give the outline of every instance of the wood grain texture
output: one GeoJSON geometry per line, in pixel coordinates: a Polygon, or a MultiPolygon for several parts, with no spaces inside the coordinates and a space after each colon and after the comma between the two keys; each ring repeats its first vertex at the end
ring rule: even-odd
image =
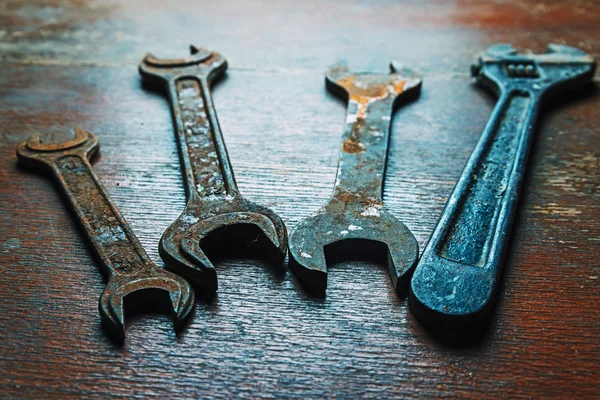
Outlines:
{"type": "Polygon", "coordinates": [[[199,301],[189,326],[178,338],[167,315],[141,314],[130,316],[126,344],[120,349],[107,339],[100,326],[97,302],[105,284],[97,265],[52,182],[16,166],[15,146],[36,131],[66,139],[77,124],[99,136],[102,152],[93,167],[152,258],[162,266],[156,247],[161,234],[183,209],[185,199],[169,108],[166,99],[142,88],[136,65],[148,50],[161,57],[184,55],[189,43],[215,48],[229,59],[228,76],[213,89],[214,99],[240,190],[247,198],[273,208],[290,228],[324,204],[332,191],[346,106],[324,90],[324,70],[337,59],[346,58],[353,69],[384,71],[393,58],[425,74],[421,98],[399,109],[394,117],[384,199],[388,208],[410,228],[423,248],[462,168],[488,118],[496,99],[470,82],[468,71],[477,54],[492,43],[505,41],[540,51],[547,42],[567,43],[600,57],[600,5],[594,1],[508,1],[348,2],[320,1],[244,2],[40,1],[7,0],[0,4],[0,270],[0,397],[307,397],[542,397],[597,398],[600,391],[600,262],[600,96],[596,87],[570,92],[548,104],[539,126],[491,327],[483,342],[463,349],[440,344],[411,315],[405,300],[396,297],[384,266],[350,262],[332,266],[326,300],[309,297],[289,271],[280,273],[258,261],[228,260],[218,265],[220,292],[212,302],[199,301]]]}

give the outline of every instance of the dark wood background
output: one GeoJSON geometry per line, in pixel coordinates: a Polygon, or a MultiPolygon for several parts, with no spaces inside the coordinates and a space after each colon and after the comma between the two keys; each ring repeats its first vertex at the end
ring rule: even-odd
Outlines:
{"type": "Polygon", "coordinates": [[[395,295],[384,266],[347,262],[332,267],[326,300],[310,298],[289,271],[279,274],[259,261],[229,260],[218,265],[220,290],[213,302],[198,301],[195,314],[186,330],[177,338],[167,314],[130,314],[126,343],[121,349],[108,339],[101,328],[97,305],[105,281],[52,181],[17,167],[15,146],[36,131],[61,139],[71,136],[76,124],[96,134],[101,141],[101,155],[94,168],[153,259],[162,267],[156,247],[161,234],[183,209],[185,199],[170,113],[166,99],[142,88],[136,65],[148,50],[161,57],[186,56],[190,43],[218,50],[229,60],[228,76],[214,88],[214,100],[242,194],[279,212],[289,228],[322,206],[332,191],[346,106],[324,90],[325,68],[344,57],[355,71],[385,71],[392,58],[424,74],[422,96],[395,113],[384,199],[387,207],[413,231],[422,250],[496,100],[470,80],[469,66],[486,47],[500,41],[539,51],[549,42],[572,45],[600,57],[600,2],[583,0],[523,1],[448,0],[428,1],[173,1],[1,0],[0,11],[0,397],[84,396],[89,397],[392,397],[600,397],[600,134],[600,94],[594,86],[565,94],[549,103],[539,126],[494,316],[484,341],[461,349],[440,343],[419,325],[404,300],[395,295]]]}

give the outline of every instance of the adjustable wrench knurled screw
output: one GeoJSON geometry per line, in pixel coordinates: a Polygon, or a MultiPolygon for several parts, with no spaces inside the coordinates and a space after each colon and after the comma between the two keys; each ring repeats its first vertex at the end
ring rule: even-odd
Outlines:
{"type": "Polygon", "coordinates": [[[168,292],[174,315],[174,320],[176,327],[184,321],[192,309],[194,301],[194,292],[186,280],[168,271],[159,269],[151,260],[95,174],[89,160],[98,151],[99,143],[96,137],[80,128],[76,128],[76,138],[59,144],[45,144],[40,142],[40,136],[36,135],[18,146],[17,155],[20,162],[38,168],[51,175],[56,179],[78,218],[81,225],[108,275],[108,281],[99,303],[99,309],[103,322],[109,331],[119,339],[123,339],[125,334],[124,315],[124,298],[137,291],[147,296],[154,296],[154,288],[168,292]]]}
{"type": "MultiPolygon", "coordinates": [[[[400,294],[404,294],[410,273],[418,255],[418,246],[414,237],[407,227],[389,213],[383,206],[382,194],[388,148],[390,124],[393,111],[399,99],[418,95],[422,80],[404,76],[392,65],[390,74],[351,73],[345,63],[339,63],[331,68],[326,77],[327,88],[335,94],[349,101],[336,181],[333,194],[327,204],[313,215],[302,221],[291,231],[289,241],[290,267],[307,286],[319,295],[323,295],[327,285],[327,273],[326,256],[342,253],[349,254],[359,250],[365,253],[387,252],[387,264],[394,288],[400,294]]],[[[358,252],[357,257],[364,256],[358,252]]]]}
{"type": "Polygon", "coordinates": [[[182,59],[161,60],[148,53],[138,68],[144,80],[161,84],[167,91],[171,105],[188,200],[185,209],[178,219],[164,232],[159,245],[160,253],[168,268],[188,278],[196,285],[210,292],[217,291],[217,276],[213,265],[207,256],[224,247],[230,251],[233,236],[275,263],[282,264],[287,250],[287,230],[281,218],[267,208],[253,203],[243,198],[238,190],[217,118],[210,91],[210,83],[224,74],[227,65],[225,59],[219,54],[206,49],[191,46],[191,56],[182,59]]]}
{"type": "Polygon", "coordinates": [[[487,49],[471,71],[480,84],[499,96],[496,106],[452,193],[415,270],[411,283],[410,304],[413,311],[424,324],[468,324],[485,322],[492,307],[526,166],[526,160],[532,144],[535,124],[542,101],[564,89],[589,82],[594,77],[595,61],[591,56],[578,49],[566,46],[550,44],[545,54],[520,54],[508,44],[498,44],[487,49]]]}

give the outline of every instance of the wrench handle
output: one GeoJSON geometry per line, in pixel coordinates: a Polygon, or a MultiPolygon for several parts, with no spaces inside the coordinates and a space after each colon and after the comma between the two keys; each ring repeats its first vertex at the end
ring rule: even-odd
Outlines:
{"type": "Polygon", "coordinates": [[[416,269],[412,284],[412,291],[422,305],[439,313],[457,316],[475,314],[483,310],[490,304],[495,292],[517,205],[519,191],[522,184],[527,158],[532,142],[534,127],[540,102],[537,93],[512,89],[502,92],[493,112],[453,191],[416,269]]]}
{"type": "Polygon", "coordinates": [[[334,196],[339,196],[345,193],[352,193],[372,203],[382,204],[382,194],[388,148],[393,99],[388,98],[380,101],[363,101],[350,97],[347,112],[336,182],[334,196]]]}
{"type": "Polygon", "coordinates": [[[114,275],[130,275],[151,267],[152,263],[144,249],[115,205],[104,187],[94,172],[91,165],[87,159],[78,154],[68,154],[56,160],[53,166],[54,172],[77,216],[103,266],[110,277],[114,275]]]}
{"type": "Polygon", "coordinates": [[[181,76],[169,83],[169,93],[178,144],[188,199],[193,197],[208,198],[231,196],[235,196],[238,192],[231,165],[217,117],[209,87],[209,83],[205,76],[181,76]]]}

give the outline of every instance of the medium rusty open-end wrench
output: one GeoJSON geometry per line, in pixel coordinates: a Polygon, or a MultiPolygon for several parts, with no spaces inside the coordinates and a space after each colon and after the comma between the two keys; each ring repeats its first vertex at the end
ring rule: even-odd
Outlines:
{"type": "Polygon", "coordinates": [[[210,91],[210,83],[224,74],[227,65],[225,59],[219,54],[206,49],[191,46],[191,56],[182,59],[168,60],[159,59],[150,54],[146,55],[138,68],[145,81],[160,83],[167,90],[171,105],[188,200],[185,209],[178,219],[164,232],[159,245],[160,253],[168,268],[188,278],[196,285],[210,292],[217,291],[217,276],[209,256],[226,249],[229,253],[241,242],[254,251],[279,264],[284,260],[287,249],[287,230],[282,220],[275,213],[263,206],[255,204],[243,198],[238,189],[217,118],[210,91]]]}
{"type": "Polygon", "coordinates": [[[109,331],[120,339],[124,338],[125,333],[124,316],[124,298],[135,292],[152,296],[155,289],[162,290],[168,293],[174,314],[174,321],[177,328],[186,318],[192,309],[194,301],[194,292],[186,280],[168,271],[160,269],[153,263],[121,214],[93,170],[89,160],[98,151],[99,143],[96,137],[80,128],[75,129],[75,139],[57,144],[42,144],[38,134],[18,146],[17,155],[20,162],[32,166],[52,175],[56,179],[78,218],[81,225],[108,275],[108,282],[99,302],[99,309],[103,322],[109,331]]]}
{"type": "Polygon", "coordinates": [[[318,294],[323,295],[327,285],[327,270],[326,259],[344,253],[359,257],[365,256],[356,250],[366,253],[387,252],[387,264],[394,288],[400,295],[405,291],[409,276],[418,256],[418,245],[414,237],[407,227],[389,213],[383,206],[382,194],[388,148],[391,117],[398,100],[418,95],[421,84],[421,79],[404,76],[392,65],[390,74],[360,73],[351,73],[345,63],[339,63],[331,68],[326,77],[327,88],[333,93],[349,101],[334,191],[328,203],[313,215],[302,221],[291,231],[289,240],[290,258],[290,267],[307,286],[318,294]]]}
{"type": "Polygon", "coordinates": [[[498,44],[487,49],[472,70],[479,83],[499,96],[496,106],[452,193],[416,268],[411,284],[410,304],[414,313],[425,325],[442,325],[446,324],[469,325],[484,322],[492,306],[517,205],[518,196],[525,172],[526,160],[532,144],[535,125],[542,102],[562,90],[589,82],[594,75],[595,61],[591,56],[576,48],[551,44],[545,54],[520,54],[508,44],[498,44]]]}

